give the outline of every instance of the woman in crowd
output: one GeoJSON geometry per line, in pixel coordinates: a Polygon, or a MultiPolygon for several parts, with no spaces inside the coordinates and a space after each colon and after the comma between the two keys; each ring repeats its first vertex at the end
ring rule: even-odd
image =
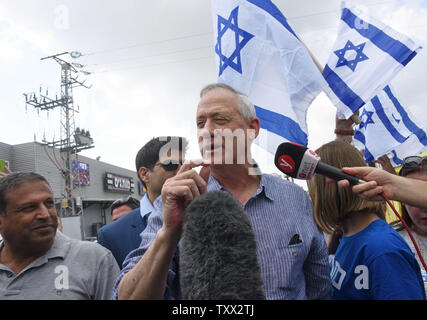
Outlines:
{"type": "MultiPolygon", "coordinates": [[[[334,257],[331,260],[330,272],[331,280],[331,295],[333,299],[360,299],[364,300],[377,299],[424,299],[424,286],[419,266],[413,254],[403,238],[384,221],[385,207],[383,203],[367,201],[354,194],[350,188],[338,188],[337,183],[327,183],[325,176],[317,175],[308,183],[311,198],[313,202],[314,216],[318,225],[323,231],[330,233],[337,229],[343,230],[343,236],[334,257]]],[[[348,143],[339,141],[333,141],[316,150],[323,162],[339,168],[345,167],[366,166],[360,152],[348,143]]]]}
{"type": "MultiPolygon", "coordinates": [[[[409,228],[419,248],[425,262],[427,259],[427,209],[424,209],[406,204],[402,203],[402,217],[409,228]]],[[[399,175],[405,177],[427,181],[427,157],[410,156],[404,159],[399,175]]],[[[421,263],[417,253],[415,247],[402,223],[399,221],[393,224],[393,225],[408,244],[420,265],[421,263]]],[[[427,272],[421,266],[421,270],[424,282],[425,290],[427,291],[427,272]]]]}

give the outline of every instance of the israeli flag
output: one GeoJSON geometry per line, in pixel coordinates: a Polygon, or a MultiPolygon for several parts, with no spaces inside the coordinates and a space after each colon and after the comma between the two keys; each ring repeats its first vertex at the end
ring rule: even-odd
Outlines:
{"type": "Polygon", "coordinates": [[[419,138],[419,144],[427,143],[425,133],[425,131],[421,128],[422,124],[418,123],[413,115],[403,107],[393,92],[390,86],[386,86],[383,90],[360,109],[360,115],[361,123],[355,127],[355,131],[353,140],[356,147],[361,150],[364,149],[365,162],[371,162],[390,152],[406,141],[412,134],[419,138]]]}
{"type": "Polygon", "coordinates": [[[425,129],[420,131],[416,134],[412,134],[404,143],[398,146],[388,154],[389,159],[392,166],[395,167],[402,165],[403,159],[409,156],[413,156],[427,151],[427,132],[425,129]]]}
{"type": "Polygon", "coordinates": [[[339,26],[337,39],[333,47],[333,51],[322,73],[329,86],[325,91],[338,110],[338,117],[347,119],[385,87],[400,70],[410,62],[421,48],[409,38],[397,32],[390,27],[360,11],[355,6],[350,6],[342,2],[342,14],[339,26]]]}
{"type": "Polygon", "coordinates": [[[278,9],[271,1],[263,0],[212,0],[212,7],[215,41],[215,50],[218,68],[218,81],[225,83],[247,95],[255,105],[256,113],[261,123],[261,131],[256,143],[274,155],[279,144],[286,141],[307,145],[308,139],[307,135],[306,112],[311,103],[324,87],[324,80],[305,47],[288,24],[286,19],[278,9]]]}

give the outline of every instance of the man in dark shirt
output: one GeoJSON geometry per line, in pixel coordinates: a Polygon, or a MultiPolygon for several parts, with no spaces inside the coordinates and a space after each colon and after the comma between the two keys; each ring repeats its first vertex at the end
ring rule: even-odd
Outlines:
{"type": "Polygon", "coordinates": [[[160,195],[162,186],[167,179],[174,176],[179,169],[188,143],[184,137],[156,137],[145,144],[139,151],[136,157],[136,170],[141,181],[147,192],[141,200],[139,208],[128,213],[119,219],[99,229],[98,234],[98,242],[112,252],[120,267],[122,267],[123,262],[129,252],[139,247],[141,240],[140,235],[147,225],[147,219],[153,209],[153,201],[160,195]],[[171,150],[171,154],[165,154],[162,148],[171,150]]]}

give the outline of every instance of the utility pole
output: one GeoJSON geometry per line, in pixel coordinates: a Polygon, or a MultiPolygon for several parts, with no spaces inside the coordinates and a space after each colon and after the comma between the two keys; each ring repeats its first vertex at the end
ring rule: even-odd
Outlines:
{"type": "Polygon", "coordinates": [[[65,164],[65,169],[61,171],[64,178],[64,191],[61,205],[60,216],[75,216],[81,214],[81,210],[76,210],[75,198],[73,194],[74,186],[72,180],[72,163],[73,159],[72,154],[77,159],[77,153],[83,150],[93,148],[93,140],[90,136],[89,131],[81,130],[75,126],[75,114],[80,111],[74,107],[73,92],[73,88],[82,86],[88,89],[91,88],[85,85],[85,81],[82,82],[77,79],[80,73],[88,75],[88,72],[77,70],[84,66],[77,63],[70,63],[58,57],[69,54],[73,58],[77,58],[82,55],[78,52],[74,51],[70,53],[66,52],[42,58],[40,60],[53,59],[61,66],[61,96],[53,99],[41,93],[41,88],[38,96],[34,93],[30,93],[24,94],[26,100],[26,104],[33,106],[37,109],[47,111],[60,108],[60,139],[56,141],[47,142],[47,145],[54,148],[58,147],[63,157],[65,164]]]}

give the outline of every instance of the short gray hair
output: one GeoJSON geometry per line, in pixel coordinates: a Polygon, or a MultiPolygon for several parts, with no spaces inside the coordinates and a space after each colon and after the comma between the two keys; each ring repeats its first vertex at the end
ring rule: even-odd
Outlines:
{"type": "Polygon", "coordinates": [[[213,83],[204,87],[200,92],[200,99],[207,93],[215,89],[224,89],[232,92],[236,95],[238,103],[238,109],[243,119],[248,122],[252,120],[256,115],[254,104],[250,100],[246,95],[236,90],[232,87],[226,84],[222,83],[213,83]]]}

